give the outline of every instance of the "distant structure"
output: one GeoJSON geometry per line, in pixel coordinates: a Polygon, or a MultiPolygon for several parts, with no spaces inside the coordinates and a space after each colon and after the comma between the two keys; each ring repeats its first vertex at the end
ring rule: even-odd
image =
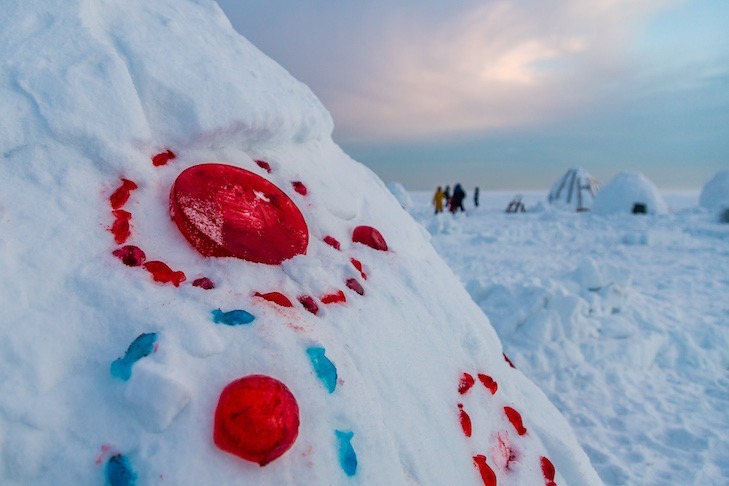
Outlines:
{"type": "Polygon", "coordinates": [[[573,209],[579,212],[585,211],[589,211],[596,196],[600,188],[599,182],[590,174],[584,169],[580,167],[572,167],[553,185],[548,197],[548,202],[553,205],[567,209],[573,209]]]}
{"type": "Polygon", "coordinates": [[[654,184],[640,172],[630,172],[626,171],[618,174],[601,189],[592,206],[592,213],[605,215],[612,214],[664,214],[668,212],[666,202],[654,184]]]}
{"type": "Polygon", "coordinates": [[[699,200],[701,206],[708,209],[712,209],[729,208],[729,171],[720,171],[713,176],[703,187],[699,200]]]}

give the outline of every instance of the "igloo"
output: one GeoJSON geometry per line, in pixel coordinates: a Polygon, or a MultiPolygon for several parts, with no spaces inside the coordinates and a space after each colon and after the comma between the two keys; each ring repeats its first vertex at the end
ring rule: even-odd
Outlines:
{"type": "Polygon", "coordinates": [[[720,171],[713,176],[704,186],[700,195],[699,202],[702,207],[712,209],[729,208],[729,171],[720,171]]]}
{"type": "Polygon", "coordinates": [[[562,177],[555,182],[550,191],[548,197],[548,202],[556,207],[578,211],[588,211],[591,207],[594,200],[600,188],[599,182],[589,173],[584,169],[580,167],[572,167],[562,177]]]}
{"type": "Polygon", "coordinates": [[[313,93],[235,32],[215,2],[207,0],[129,0],[118,2],[25,0],[7,3],[0,19],[0,84],[2,176],[0,180],[0,308],[3,314],[0,327],[0,484],[342,484],[351,477],[363,484],[479,484],[492,477],[502,484],[597,484],[601,483],[566,421],[534,383],[508,364],[491,324],[427,240],[420,226],[399,208],[375,173],[348,157],[332,140],[333,120],[313,93]]]}
{"type": "Polygon", "coordinates": [[[667,213],[667,205],[655,185],[641,173],[625,171],[618,174],[604,186],[601,189],[593,203],[592,212],[596,214],[629,214],[633,213],[662,214],[667,213]]]}

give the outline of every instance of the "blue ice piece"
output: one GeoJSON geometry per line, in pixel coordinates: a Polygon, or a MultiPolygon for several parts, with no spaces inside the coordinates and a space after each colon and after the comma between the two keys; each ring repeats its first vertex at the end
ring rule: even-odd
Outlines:
{"type": "Polygon", "coordinates": [[[315,372],[326,388],[331,393],[335,390],[337,379],[337,371],[335,366],[325,355],[325,349],[322,347],[311,347],[306,350],[315,372]]]}
{"type": "Polygon", "coordinates": [[[154,351],[154,345],[157,339],[157,333],[143,333],[136,338],[129,346],[123,358],[119,358],[112,363],[110,371],[112,375],[127,382],[131,376],[131,370],[134,363],[143,357],[147,356],[154,351]]]}
{"type": "Polygon", "coordinates": [[[337,430],[334,431],[337,438],[339,447],[339,460],[342,468],[347,476],[355,476],[358,462],[356,454],[351,444],[354,433],[350,431],[348,432],[337,430]]]}
{"type": "Polygon", "coordinates": [[[132,469],[127,457],[120,454],[116,454],[109,459],[105,468],[106,480],[107,478],[106,484],[110,486],[135,486],[137,481],[137,474],[132,469]]]}
{"type": "Polygon", "coordinates": [[[255,318],[253,315],[244,310],[233,310],[225,312],[219,309],[212,310],[213,322],[231,326],[247,324],[251,323],[255,318]]]}

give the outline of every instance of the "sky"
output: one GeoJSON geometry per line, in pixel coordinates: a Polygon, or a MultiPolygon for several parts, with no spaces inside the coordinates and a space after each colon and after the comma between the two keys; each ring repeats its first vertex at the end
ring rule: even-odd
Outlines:
{"type": "Polygon", "coordinates": [[[235,29],[312,90],[331,113],[335,122],[334,138],[346,152],[375,171],[386,182],[400,182],[411,191],[459,182],[489,190],[546,190],[571,166],[582,166],[604,184],[621,170],[641,171],[661,189],[698,189],[718,171],[729,169],[729,2],[718,0],[372,0],[366,2],[310,0],[218,0],[235,29]]]}

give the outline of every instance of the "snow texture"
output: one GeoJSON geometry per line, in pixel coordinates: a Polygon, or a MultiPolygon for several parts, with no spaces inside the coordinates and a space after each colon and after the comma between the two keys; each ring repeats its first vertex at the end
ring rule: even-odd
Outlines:
{"type": "Polygon", "coordinates": [[[669,214],[634,216],[628,212],[608,218],[588,213],[569,213],[538,205],[548,194],[526,193],[527,214],[505,214],[502,210],[513,194],[484,192],[479,208],[467,207],[467,216],[433,216],[429,193],[415,193],[412,213],[425,227],[443,230],[432,234],[432,243],[490,319],[514,365],[532,379],[566,415],[603,481],[609,485],[724,484],[729,476],[729,417],[727,413],[729,353],[729,301],[729,225],[718,223],[713,214],[698,207],[698,192],[667,195],[669,214]]]}
{"type": "MultiPolygon", "coordinates": [[[[311,91],[235,32],[216,4],[207,0],[22,0],[4,1],[0,25],[0,148],[2,171],[0,187],[0,484],[99,484],[105,480],[119,484],[337,484],[481,484],[473,457],[485,456],[502,484],[544,484],[541,456],[555,463],[557,484],[593,485],[601,482],[565,418],[534,383],[505,362],[500,341],[485,316],[428,241],[428,237],[370,170],[352,160],[331,140],[332,119],[311,91]],[[229,164],[263,176],[287,194],[302,212],[310,232],[307,252],[274,266],[231,258],[202,257],[185,239],[169,216],[170,186],[184,169],[207,162],[229,164]],[[213,417],[221,391],[232,381],[251,375],[267,375],[283,382],[299,402],[300,428],[291,449],[264,467],[220,450],[213,441],[213,417]],[[160,337],[150,353],[134,363],[129,382],[111,376],[110,366],[136,337],[146,333],[160,337]],[[314,370],[305,350],[322,347],[337,372],[336,388],[329,394],[314,370]],[[457,386],[463,371],[488,374],[499,384],[495,396],[482,387],[460,396],[457,386]],[[381,233],[387,252],[351,241],[353,229],[371,226],[381,233]],[[141,249],[148,263],[119,259],[122,243],[141,249]],[[528,432],[520,436],[504,412],[506,406],[519,411],[528,432]],[[458,420],[458,404],[471,415],[474,435],[465,438],[458,420]],[[278,291],[296,304],[289,308],[256,296],[278,291]],[[137,187],[109,204],[124,178],[137,187]],[[174,268],[174,279],[154,280],[151,271],[174,268]],[[316,316],[299,303],[311,296],[319,308],[316,316]],[[362,295],[344,284],[355,277],[362,286],[362,295]],[[328,235],[342,244],[339,250],[322,240],[328,235]],[[113,235],[114,211],[124,216],[113,235]],[[215,285],[192,286],[205,277],[215,285]],[[325,304],[323,296],[337,295],[336,302],[325,304]]],[[[564,302],[554,312],[572,309],[564,302]]]]}
{"type": "Polygon", "coordinates": [[[596,214],[604,215],[613,214],[629,214],[634,212],[636,203],[645,206],[645,211],[649,214],[666,214],[667,206],[662,196],[654,184],[641,173],[625,171],[618,174],[601,189],[594,200],[592,211],[596,214]]]}

